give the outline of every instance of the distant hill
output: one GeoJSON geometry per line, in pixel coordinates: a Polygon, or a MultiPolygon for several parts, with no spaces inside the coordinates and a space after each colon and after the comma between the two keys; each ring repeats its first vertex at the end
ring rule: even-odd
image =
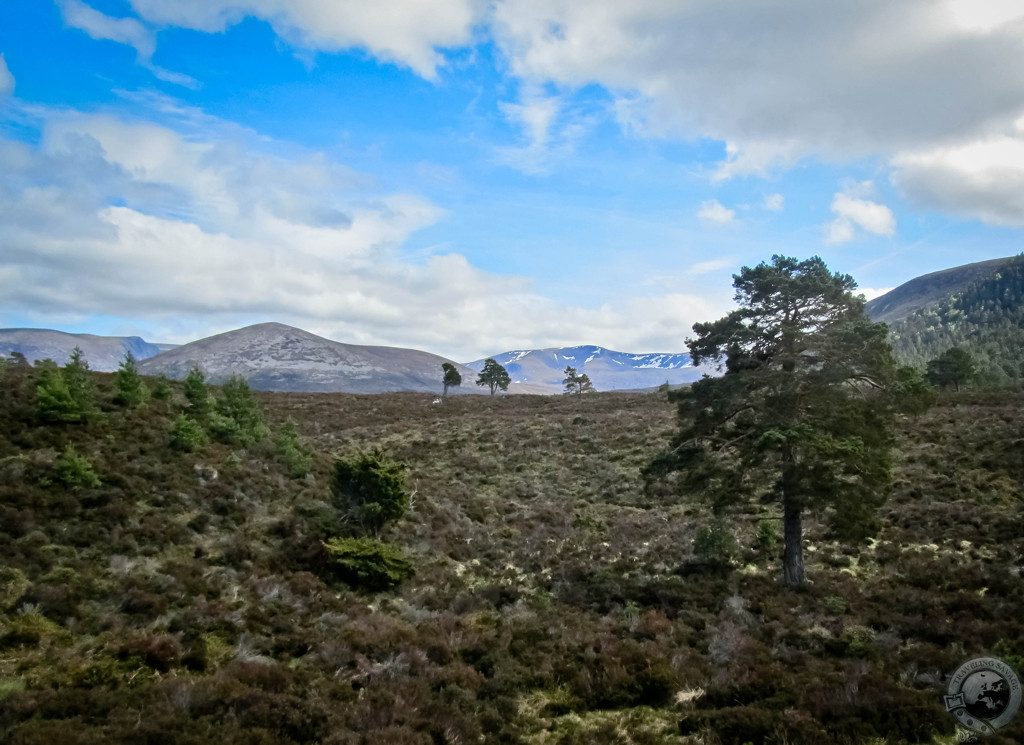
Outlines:
{"type": "Polygon", "coordinates": [[[73,334],[47,329],[13,328],[0,330],[0,356],[7,356],[12,352],[21,352],[30,363],[43,359],[51,359],[59,364],[65,364],[75,346],[80,347],[91,369],[98,371],[112,371],[117,369],[126,352],[130,351],[139,361],[155,356],[171,345],[161,345],[150,343],[137,336],[120,337],[85,334],[73,334]]]}
{"type": "MultiPolygon", "coordinates": [[[[671,384],[692,382],[701,376],[701,371],[693,367],[688,355],[679,353],[654,353],[636,354],[613,351],[600,346],[586,345],[582,346],[512,351],[494,355],[494,359],[505,367],[517,386],[529,385],[551,393],[562,392],[565,367],[571,366],[588,375],[598,391],[647,389],[659,386],[667,381],[671,384]]],[[[468,367],[478,371],[483,368],[483,359],[467,363],[468,367]]]]}
{"type": "Polygon", "coordinates": [[[977,281],[990,277],[1014,260],[1014,256],[968,264],[931,273],[917,277],[866,303],[866,311],[872,319],[889,323],[902,319],[921,309],[938,304],[977,281]]]}
{"type": "MultiPolygon", "coordinates": [[[[222,382],[235,373],[242,376],[256,389],[270,391],[377,393],[395,391],[440,392],[443,357],[416,350],[390,347],[350,345],[330,340],[293,327],[278,323],[263,323],[220,334],[186,344],[146,360],[140,367],[144,374],[163,374],[175,379],[183,378],[191,367],[199,366],[212,382],[222,382]]],[[[467,385],[476,374],[465,366],[458,366],[464,378],[462,392],[480,392],[476,386],[467,385]]]]}
{"type": "MultiPolygon", "coordinates": [[[[964,274],[974,275],[975,279],[959,285],[948,294],[890,323],[893,346],[898,358],[904,363],[922,366],[952,346],[962,347],[974,356],[979,364],[979,383],[1002,385],[1024,382],[1024,255],[1017,257],[984,263],[991,267],[982,273],[972,269],[981,265],[970,265],[947,271],[954,273],[964,269],[964,274]]],[[[936,275],[926,275],[921,281],[936,275]]]]}

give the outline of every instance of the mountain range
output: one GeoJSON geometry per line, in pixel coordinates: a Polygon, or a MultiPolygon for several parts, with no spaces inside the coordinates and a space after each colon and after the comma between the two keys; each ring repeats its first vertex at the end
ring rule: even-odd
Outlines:
{"type": "MultiPolygon", "coordinates": [[[[485,359],[460,364],[424,351],[393,347],[344,344],[280,323],[261,323],[177,346],[151,343],[137,336],[109,337],[41,329],[0,329],[0,357],[18,351],[31,362],[48,358],[63,364],[74,347],[80,347],[93,370],[115,371],[128,351],[138,360],[143,373],[182,378],[192,366],[199,366],[215,384],[239,373],[259,390],[374,393],[397,391],[439,392],[442,363],[453,362],[464,380],[454,393],[483,393],[474,383],[485,359]]],[[[1002,384],[1024,380],[1024,255],[963,265],[917,277],[866,304],[866,310],[874,320],[888,322],[895,353],[903,363],[921,366],[953,345],[963,347],[978,358],[983,380],[1002,384]]],[[[565,367],[571,366],[588,375],[599,391],[650,389],[667,382],[673,385],[689,383],[703,374],[684,353],[626,353],[592,345],[507,351],[493,356],[513,378],[509,393],[561,393],[565,367]]]]}
{"type": "Polygon", "coordinates": [[[116,370],[128,351],[137,359],[144,360],[176,346],[150,343],[137,336],[100,336],[88,334],[73,334],[46,329],[13,328],[0,330],[0,356],[7,356],[14,352],[21,352],[30,363],[45,359],[51,359],[60,364],[65,364],[75,346],[80,347],[92,370],[107,372],[116,370]]]}
{"type": "MultiPolygon", "coordinates": [[[[674,385],[694,381],[702,375],[701,371],[691,365],[689,355],[677,353],[654,353],[636,354],[613,351],[599,346],[586,345],[571,347],[532,349],[505,352],[492,357],[506,368],[515,385],[533,385],[552,393],[563,391],[564,368],[571,366],[588,375],[598,391],[642,389],[656,387],[666,382],[674,385]]],[[[467,363],[468,367],[478,372],[483,369],[484,359],[467,363]]]]}

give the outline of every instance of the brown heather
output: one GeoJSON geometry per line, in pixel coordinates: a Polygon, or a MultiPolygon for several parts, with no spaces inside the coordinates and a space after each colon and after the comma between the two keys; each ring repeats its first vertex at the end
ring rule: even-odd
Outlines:
{"type": "MultiPolygon", "coordinates": [[[[187,405],[180,386],[131,410],[117,405],[112,375],[95,375],[100,413],[83,424],[39,424],[32,409],[37,370],[8,368],[0,386],[0,742],[22,745],[303,743],[412,745],[459,744],[863,743],[952,742],[953,720],[941,707],[942,678],[969,657],[992,653],[1020,668],[1024,662],[1024,398],[1016,394],[946,394],[931,412],[902,425],[893,494],[882,512],[882,530],[869,544],[841,545],[810,523],[807,592],[783,591],[765,506],[752,505],[730,522],[736,546],[719,562],[694,559],[693,540],[713,524],[697,497],[674,495],[668,484],[645,494],[638,470],[663,447],[674,424],[674,410],[663,395],[600,394],[578,398],[457,396],[438,406],[425,395],[260,395],[272,433],[247,447],[211,441],[190,452],[171,446],[171,426],[187,405]],[[329,482],[333,457],[378,448],[407,466],[412,508],[379,536],[410,557],[417,572],[393,591],[358,593],[324,571],[322,541],[350,529],[331,502],[329,482]],[[57,460],[70,449],[90,464],[101,484],[67,485],[54,477],[57,460]],[[310,475],[303,476],[276,436],[290,419],[311,456],[310,475]]],[[[1023,716],[988,743],[1024,742],[1023,716]]]]}

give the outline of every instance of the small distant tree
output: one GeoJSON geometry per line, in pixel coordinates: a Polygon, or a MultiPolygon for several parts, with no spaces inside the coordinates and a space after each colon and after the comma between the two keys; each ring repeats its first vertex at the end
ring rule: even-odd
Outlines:
{"type": "Polygon", "coordinates": [[[289,420],[280,431],[276,439],[276,443],[280,457],[292,478],[302,478],[308,474],[313,464],[313,458],[303,443],[294,420],[289,420]]]}
{"type": "Polygon", "coordinates": [[[186,452],[192,452],[201,448],[208,443],[208,437],[202,426],[194,419],[181,412],[175,419],[170,430],[170,443],[173,448],[186,452]]]}
{"type": "Polygon", "coordinates": [[[10,359],[13,365],[24,368],[30,367],[30,366],[24,354],[19,351],[10,351],[10,359]]]}
{"type": "Polygon", "coordinates": [[[347,518],[366,532],[377,534],[389,523],[401,517],[409,508],[411,497],[407,484],[405,466],[388,458],[379,450],[336,460],[333,467],[330,488],[339,508],[345,513],[347,518]]]}
{"type": "Polygon", "coordinates": [[[260,406],[247,382],[242,376],[234,375],[222,387],[221,396],[216,402],[215,411],[210,414],[210,428],[219,439],[226,442],[236,442],[247,445],[260,440],[268,433],[260,406]]]}
{"type": "Polygon", "coordinates": [[[147,397],[149,392],[138,370],[136,360],[130,351],[127,351],[116,374],[117,401],[128,408],[134,408],[141,404],[147,397]]]}
{"type": "Polygon", "coordinates": [[[584,373],[580,375],[574,367],[568,366],[564,372],[566,376],[563,380],[566,395],[580,395],[596,391],[588,375],[584,373]]]}
{"type": "Polygon", "coordinates": [[[443,380],[443,397],[447,397],[447,394],[450,387],[456,387],[461,386],[462,377],[457,368],[452,363],[446,362],[442,364],[443,380]]]}
{"type": "Polygon", "coordinates": [[[966,384],[973,380],[977,373],[975,361],[969,353],[959,347],[952,347],[927,363],[927,378],[932,384],[943,389],[952,387],[958,392],[961,386],[966,384]]]}
{"type": "Polygon", "coordinates": [[[196,417],[203,417],[209,412],[211,399],[210,392],[205,380],[205,376],[199,367],[193,366],[188,372],[183,382],[184,395],[189,403],[192,415],[196,417]]]}
{"type": "Polygon", "coordinates": [[[478,386],[488,386],[492,397],[497,390],[507,391],[508,387],[511,383],[511,379],[504,367],[492,358],[487,358],[476,382],[478,386]]]}
{"type": "Polygon", "coordinates": [[[81,349],[76,346],[73,350],[68,361],[62,370],[62,374],[69,390],[78,407],[82,414],[82,418],[86,418],[95,411],[96,390],[88,364],[81,349]]]}

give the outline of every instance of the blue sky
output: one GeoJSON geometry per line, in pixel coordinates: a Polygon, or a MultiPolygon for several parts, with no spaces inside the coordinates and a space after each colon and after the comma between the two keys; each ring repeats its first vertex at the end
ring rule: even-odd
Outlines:
{"type": "Polygon", "coordinates": [[[1006,0],[865,2],[838,7],[809,0],[712,2],[520,0],[384,0],[372,4],[334,0],[6,0],[0,14],[0,326],[42,326],[97,333],[134,333],[156,341],[183,341],[258,321],[281,320],[341,341],[413,346],[465,360],[513,348],[590,343],[636,352],[680,350],[692,324],[729,309],[732,272],[777,253],[821,256],[872,294],[930,270],[1020,252],[1024,216],[1024,82],[994,71],[1019,69],[1024,60],[1024,11],[1006,0]]]}

